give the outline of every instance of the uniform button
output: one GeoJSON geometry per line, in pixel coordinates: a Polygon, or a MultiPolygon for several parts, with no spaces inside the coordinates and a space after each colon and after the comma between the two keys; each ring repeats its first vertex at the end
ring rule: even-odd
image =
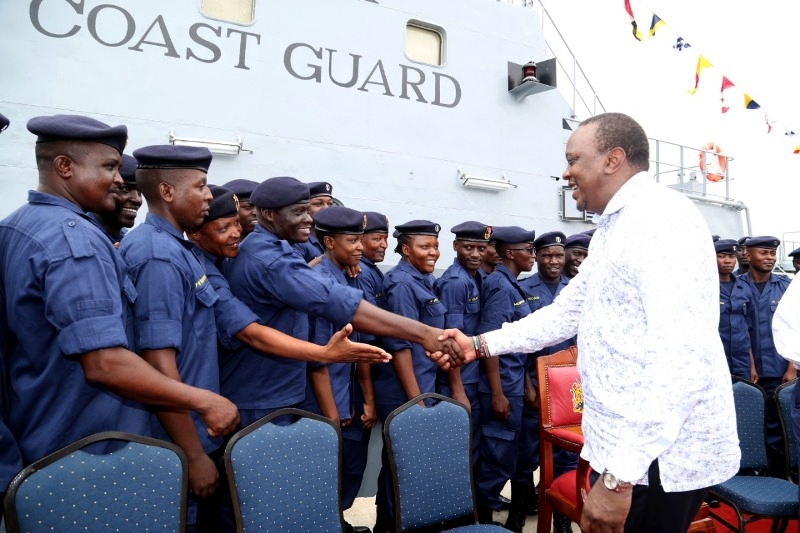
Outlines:
{"type": "Polygon", "coordinates": [[[74,221],[70,221],[67,226],[74,227],[76,223],[74,221]]]}

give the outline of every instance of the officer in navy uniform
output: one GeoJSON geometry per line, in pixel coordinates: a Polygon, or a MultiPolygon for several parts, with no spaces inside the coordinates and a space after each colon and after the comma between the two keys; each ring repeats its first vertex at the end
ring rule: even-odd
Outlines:
{"type": "MultiPolygon", "coordinates": [[[[444,328],[446,308],[438,299],[433,289],[435,263],[439,257],[438,241],[439,225],[427,220],[414,220],[396,226],[393,235],[398,241],[395,250],[403,259],[385,275],[383,290],[387,309],[395,314],[424,323],[436,329],[444,328]]],[[[376,393],[376,402],[379,419],[384,422],[390,412],[412,398],[422,393],[436,392],[436,365],[425,355],[425,349],[420,344],[403,339],[386,336],[382,338],[383,347],[394,356],[392,364],[373,369],[373,380],[376,393]]],[[[384,447],[382,468],[379,475],[376,502],[378,509],[378,521],[375,528],[376,532],[384,531],[394,523],[394,501],[388,456],[384,447]]]]}
{"type": "Polygon", "coordinates": [[[800,248],[796,248],[787,255],[792,258],[792,262],[795,273],[800,272],[800,248]]]}
{"type": "Polygon", "coordinates": [[[502,263],[502,260],[497,252],[495,241],[490,239],[487,243],[487,248],[482,261],[481,269],[478,273],[483,281],[488,275],[492,273],[497,266],[502,263]]]}
{"type": "MultiPolygon", "coordinates": [[[[136,349],[146,361],[170,378],[218,393],[219,381],[214,304],[219,300],[201,262],[199,251],[183,234],[202,225],[213,197],[207,186],[207,172],[212,160],[211,152],[207,148],[169,145],[156,145],[137,149],[133,154],[138,163],[137,183],[148,204],[148,213],[144,222],[128,234],[119,247],[138,295],[134,304],[136,349]]],[[[219,482],[217,467],[210,456],[222,446],[222,437],[209,435],[205,424],[197,415],[169,410],[155,410],[151,429],[157,437],[171,440],[182,448],[189,461],[189,503],[187,511],[187,530],[192,531],[213,519],[202,514],[200,500],[213,495],[219,482]]]]}
{"type": "MultiPolygon", "coordinates": [[[[334,205],[332,197],[332,185],[327,182],[312,182],[307,184],[309,191],[309,215],[313,217],[316,212],[325,209],[334,205]]],[[[294,246],[309,263],[320,257],[324,254],[325,250],[312,228],[308,241],[301,243],[296,243],[294,246]]]]}
{"type": "MultiPolygon", "coordinates": [[[[535,514],[538,509],[538,502],[533,484],[533,472],[539,465],[539,413],[536,404],[536,391],[537,385],[536,360],[539,356],[552,354],[575,345],[577,340],[573,337],[555,345],[543,349],[530,355],[526,364],[528,374],[519,445],[519,452],[516,470],[512,479],[512,506],[509,512],[508,524],[514,529],[520,529],[524,523],[524,514],[535,514]],[[522,494],[519,498],[515,497],[515,493],[522,494]]],[[[564,274],[566,259],[565,244],[569,241],[562,232],[555,231],[542,234],[534,242],[537,270],[533,275],[520,281],[520,285],[525,293],[532,314],[551,304],[570,280],[564,274]]],[[[554,448],[555,475],[558,476],[577,467],[577,455],[559,448],[554,448]]],[[[570,521],[561,513],[553,513],[554,530],[558,533],[571,531],[570,521]]],[[[589,235],[580,234],[572,242],[588,246],[589,235]]]]}
{"type": "Polygon", "coordinates": [[[742,276],[748,272],[750,262],[747,247],[747,242],[750,237],[748,236],[744,236],[737,240],[738,249],[737,250],[736,255],[738,266],[737,270],[734,274],[734,276],[742,276]]]}
{"type": "MultiPolygon", "coordinates": [[[[481,417],[480,460],[474,468],[477,497],[479,523],[492,523],[492,512],[501,509],[500,493],[506,482],[511,479],[516,469],[519,438],[522,421],[523,397],[528,380],[525,365],[528,356],[524,353],[512,353],[501,358],[484,359],[479,387],[481,417]]],[[[502,261],[483,283],[481,320],[478,326],[478,334],[500,328],[503,323],[516,321],[531,313],[525,294],[517,279],[522,272],[530,272],[534,263],[534,248],[535,232],[514,226],[494,228],[493,238],[502,261]]]]}
{"type": "Polygon", "coordinates": [[[565,251],[565,260],[562,274],[570,279],[574,277],[578,274],[580,265],[588,256],[588,249],[592,236],[586,233],[580,233],[569,236],[564,243],[565,251]]]}
{"type": "MultiPolygon", "coordinates": [[[[772,318],[779,302],[792,280],[786,276],[772,273],[777,257],[777,250],[781,240],[771,236],[755,236],[747,239],[746,243],[749,262],[749,271],[740,278],[749,284],[756,300],[756,322],[754,326],[754,334],[753,352],[759,384],[770,398],[778,386],[795,378],[797,373],[792,363],[788,362],[780,356],[775,347],[772,335],[772,318]]],[[[766,427],[768,452],[774,460],[770,464],[778,464],[784,459],[781,430],[776,407],[774,402],[768,401],[767,406],[766,427]]]]}
{"type": "Polygon", "coordinates": [[[39,170],[39,190],[29,192],[29,202],[0,223],[0,286],[5,298],[5,346],[8,365],[8,424],[18,443],[26,465],[72,442],[99,431],[114,430],[149,435],[150,415],[141,402],[201,412],[212,433],[218,436],[230,430],[238,419],[234,405],[220,396],[167,378],[129,350],[129,308],[137,295],[121,257],[107,237],[90,220],[86,212],[111,211],[114,207],[113,189],[122,184],[118,171],[128,132],[124,126],[111,127],[88,117],[68,115],[31,118],[27,128],[37,136],[36,157],[39,170]]]}
{"type": "MultiPolygon", "coordinates": [[[[452,246],[457,255],[453,262],[434,284],[434,289],[438,297],[447,310],[445,317],[446,328],[458,328],[468,336],[476,335],[481,313],[480,291],[483,279],[480,273],[488,242],[492,235],[492,228],[480,222],[468,221],[452,227],[450,231],[456,236],[452,246]]],[[[456,398],[449,381],[459,376],[461,383],[456,385],[456,389],[463,389],[471,410],[473,437],[473,464],[478,461],[477,453],[480,437],[480,404],[477,391],[480,371],[478,361],[474,361],[454,371],[446,372],[439,372],[437,387],[440,394],[456,398]]]]}
{"type": "MultiPolygon", "coordinates": [[[[20,453],[17,443],[6,424],[8,418],[6,397],[9,386],[6,374],[6,355],[8,335],[5,304],[0,309],[0,501],[4,497],[8,485],[13,478],[22,468],[20,453]]],[[[10,125],[10,121],[0,113],[0,133],[10,125]]],[[[5,302],[5,297],[2,285],[0,285],[0,302],[5,302]]],[[[0,520],[2,520],[2,508],[0,508],[0,520]]]]}
{"type": "MultiPolygon", "coordinates": [[[[342,461],[341,465],[342,509],[351,508],[360,487],[363,474],[363,450],[361,446],[362,430],[360,426],[352,434],[348,431],[355,417],[354,403],[352,394],[355,378],[355,365],[351,363],[321,364],[311,362],[308,366],[309,378],[305,401],[301,404],[301,408],[323,415],[340,424],[342,435],[342,461]]],[[[348,286],[346,268],[357,266],[362,256],[362,238],[366,222],[366,214],[346,207],[333,206],[319,211],[313,215],[315,232],[326,250],[320,261],[314,268],[320,275],[331,279],[343,286],[348,286]]],[[[336,331],[334,324],[322,317],[310,317],[310,341],[321,345],[327,342],[336,331]]],[[[352,531],[353,527],[346,522],[346,531],[352,531]]]]}
{"type": "Polygon", "coordinates": [[[254,230],[257,223],[256,214],[256,209],[250,199],[252,193],[259,183],[248,179],[234,179],[221,186],[233,192],[236,196],[238,200],[238,212],[242,233],[241,238],[242,240],[254,230]]]}
{"type": "Polygon", "coordinates": [[[143,201],[136,182],[136,173],[137,163],[135,158],[123,153],[119,172],[123,182],[121,186],[116,189],[116,198],[115,207],[112,211],[95,213],[90,215],[100,226],[112,242],[118,247],[122,238],[134,224],[139,209],[142,205],[143,201]]]}
{"type": "Polygon", "coordinates": [[[732,375],[754,382],[758,382],[758,374],[755,364],[751,340],[751,331],[756,321],[756,301],[750,286],[744,280],[733,275],[736,264],[737,241],[730,239],[721,239],[714,243],[720,283],[720,311],[719,332],[724,348],[729,368],[732,375]]]}
{"type": "MultiPolygon", "coordinates": [[[[300,339],[307,340],[309,316],[323,317],[340,328],[350,322],[356,330],[378,335],[392,335],[423,343],[432,353],[444,348],[448,353],[454,349],[437,341],[440,330],[390,314],[362,300],[362,291],[338,284],[315,271],[295,251],[291,244],[308,240],[312,220],[308,213],[309,190],[306,185],[291,177],[275,177],[260,183],[250,198],[256,206],[259,225],[240,245],[239,253],[225,272],[234,295],[247,305],[264,324],[300,339]]],[[[222,393],[238,405],[244,426],[280,408],[295,406],[304,400],[306,391],[306,362],[286,359],[275,354],[244,347],[222,360],[220,368],[222,393]]]]}

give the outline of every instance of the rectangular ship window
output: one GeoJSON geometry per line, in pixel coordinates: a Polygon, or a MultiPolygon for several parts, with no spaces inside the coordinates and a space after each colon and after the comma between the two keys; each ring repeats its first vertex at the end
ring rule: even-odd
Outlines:
{"type": "Polygon", "coordinates": [[[206,17],[214,19],[244,25],[249,25],[253,23],[255,10],[255,0],[201,0],[201,13],[206,17]]]}
{"type": "Polygon", "coordinates": [[[413,61],[427,64],[435,66],[442,66],[445,60],[444,37],[444,29],[414,20],[407,22],[405,52],[407,57],[413,61]]]}

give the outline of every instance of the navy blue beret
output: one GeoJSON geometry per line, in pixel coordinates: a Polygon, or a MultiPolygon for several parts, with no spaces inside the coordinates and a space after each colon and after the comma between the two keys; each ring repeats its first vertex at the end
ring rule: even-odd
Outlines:
{"type": "Polygon", "coordinates": [[[535,231],[529,231],[517,226],[506,226],[502,227],[495,227],[493,232],[492,239],[499,242],[506,243],[522,243],[533,242],[535,239],[535,231]]]}
{"type": "Polygon", "coordinates": [[[121,166],[119,172],[123,181],[127,184],[136,184],[135,176],[137,167],[137,161],[134,157],[123,153],[121,166]]]}
{"type": "Polygon", "coordinates": [[[789,257],[794,257],[800,255],[800,248],[797,248],[788,254],[789,257]]]}
{"type": "Polygon", "coordinates": [[[258,185],[258,182],[247,179],[234,179],[222,185],[224,187],[232,191],[241,200],[249,199],[252,193],[258,185]]]}
{"type": "Polygon", "coordinates": [[[122,153],[127,142],[128,132],[126,126],[122,125],[112,127],[102,122],[88,117],[76,115],[54,115],[35,117],[29,120],[27,124],[27,129],[37,136],[37,143],[66,140],[89,141],[104,144],[113,148],[122,153]]]}
{"type": "Polygon", "coordinates": [[[476,221],[466,221],[451,228],[450,231],[455,234],[456,240],[461,240],[483,242],[488,242],[492,236],[492,227],[476,221]]]}
{"type": "Polygon", "coordinates": [[[440,225],[427,220],[413,220],[400,225],[395,226],[395,230],[393,233],[393,237],[397,238],[401,235],[427,235],[438,236],[441,229],[440,225]]]}
{"type": "Polygon", "coordinates": [[[585,231],[581,233],[583,233],[590,236],[590,237],[593,236],[597,229],[598,228],[594,228],[585,231]]]}
{"type": "Polygon", "coordinates": [[[366,212],[367,221],[364,229],[364,233],[388,233],[389,229],[389,225],[388,218],[383,214],[375,212],[366,212]]]}
{"type": "Polygon", "coordinates": [[[722,238],[718,235],[712,235],[712,242],[716,243],[716,242],[720,240],[722,238]]]}
{"type": "Polygon", "coordinates": [[[139,169],[196,169],[207,173],[212,160],[212,155],[209,149],[204,147],[168,145],[153,145],[134,150],[133,155],[137,160],[139,169]]]}
{"type": "Polygon", "coordinates": [[[0,132],[4,131],[10,124],[10,120],[6,117],[4,115],[0,114],[0,132]]]}
{"type": "Polygon", "coordinates": [[[311,182],[307,184],[309,189],[309,194],[310,198],[321,196],[332,196],[332,185],[327,182],[311,182]]]}
{"type": "Polygon", "coordinates": [[[746,244],[747,248],[755,248],[776,249],[780,244],[780,240],[775,237],[771,236],[758,236],[747,239],[746,244]]]}
{"type": "Polygon", "coordinates": [[[541,249],[552,246],[558,246],[565,247],[566,236],[561,232],[556,231],[544,233],[533,241],[534,247],[537,252],[541,249]]]}
{"type": "Polygon", "coordinates": [[[735,254],[739,246],[736,240],[732,239],[721,239],[714,242],[715,252],[717,253],[728,254],[732,255],[735,254]]]}
{"type": "Polygon", "coordinates": [[[326,209],[322,209],[313,215],[313,218],[316,230],[329,233],[340,234],[363,234],[367,221],[365,213],[341,206],[333,206],[326,209]]]}
{"type": "Polygon", "coordinates": [[[299,203],[307,203],[309,199],[309,192],[308,185],[292,177],[274,177],[266,180],[257,186],[252,193],[250,199],[253,204],[260,208],[276,209],[299,203]]]}
{"type": "Polygon", "coordinates": [[[222,218],[228,218],[238,216],[238,211],[239,203],[236,194],[232,191],[226,188],[210,184],[209,189],[214,199],[210,203],[209,212],[204,221],[205,223],[222,218]]]}
{"type": "Polygon", "coordinates": [[[748,240],[751,237],[747,236],[743,236],[745,237],[741,237],[737,242],[740,247],[742,246],[746,246],[748,244],[746,244],[748,240]]]}
{"type": "Polygon", "coordinates": [[[566,239],[565,244],[565,248],[579,248],[588,250],[588,249],[592,236],[586,233],[579,233],[570,236],[566,239]]]}

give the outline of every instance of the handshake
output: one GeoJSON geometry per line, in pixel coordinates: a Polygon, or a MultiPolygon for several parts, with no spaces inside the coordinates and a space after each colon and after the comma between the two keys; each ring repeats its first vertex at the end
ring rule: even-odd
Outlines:
{"type": "Polygon", "coordinates": [[[437,337],[428,339],[423,345],[429,358],[445,371],[473,361],[477,359],[477,353],[472,338],[467,336],[457,329],[445,329],[438,333],[437,337]]]}

